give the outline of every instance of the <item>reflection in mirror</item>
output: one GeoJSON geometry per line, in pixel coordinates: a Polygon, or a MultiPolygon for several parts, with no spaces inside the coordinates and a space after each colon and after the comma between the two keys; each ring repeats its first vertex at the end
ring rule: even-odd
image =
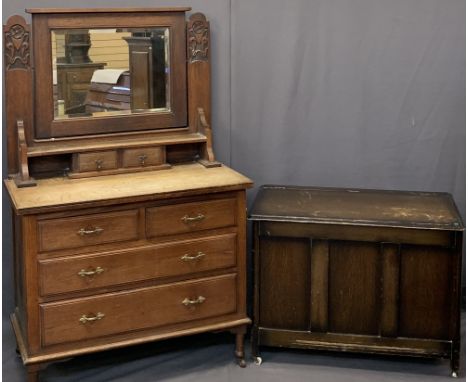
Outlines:
{"type": "Polygon", "coordinates": [[[166,112],[170,110],[170,95],[169,28],[155,28],[82,29],[52,30],[52,46],[54,113],[55,119],[78,117],[92,117],[107,116],[146,112],[166,112]]]}

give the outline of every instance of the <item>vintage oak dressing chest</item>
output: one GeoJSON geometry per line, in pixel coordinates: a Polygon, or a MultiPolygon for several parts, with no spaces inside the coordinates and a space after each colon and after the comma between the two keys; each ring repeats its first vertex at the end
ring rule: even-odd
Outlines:
{"type": "MultiPolygon", "coordinates": [[[[168,338],[210,331],[231,330],[236,336],[236,356],[240,365],[244,366],[243,336],[250,321],[246,314],[245,228],[246,222],[245,190],[253,184],[250,180],[216,161],[212,149],[210,94],[210,65],[209,24],[204,15],[195,12],[186,22],[184,13],[191,8],[168,8],[160,9],[131,8],[127,9],[32,9],[32,28],[19,16],[12,16],[4,27],[8,160],[9,179],[4,182],[12,203],[14,242],[15,292],[16,308],[11,317],[19,351],[27,369],[29,382],[38,381],[38,371],[50,362],[77,355],[168,338]],[[88,97],[76,94],[76,103],[69,107],[55,85],[56,63],[67,60],[67,52],[81,46],[70,35],[82,35],[90,47],[89,60],[93,60],[92,46],[109,45],[98,57],[107,69],[86,77],[119,91],[122,72],[129,76],[129,106],[121,109],[111,108],[90,112],[80,104],[88,97]],[[113,46],[119,47],[119,53],[113,54],[113,46]]],[[[58,86],[66,86],[67,76],[57,76],[58,86]]],[[[87,91],[92,87],[87,85],[78,91],[87,91]]]]}
{"type": "Polygon", "coordinates": [[[451,359],[452,375],[456,377],[459,369],[460,328],[460,284],[463,223],[450,194],[433,193],[277,186],[264,186],[259,191],[250,215],[254,230],[254,320],[252,334],[253,353],[260,364],[259,345],[271,346],[447,358],[451,359]]]}

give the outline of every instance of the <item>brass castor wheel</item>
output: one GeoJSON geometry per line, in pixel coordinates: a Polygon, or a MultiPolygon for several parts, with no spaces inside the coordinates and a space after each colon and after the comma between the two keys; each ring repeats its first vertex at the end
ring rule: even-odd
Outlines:
{"type": "Polygon", "coordinates": [[[451,376],[453,378],[458,378],[458,376],[459,376],[457,371],[452,371],[451,376]]]}
{"type": "Polygon", "coordinates": [[[262,358],[258,356],[256,356],[255,358],[254,356],[254,361],[255,365],[260,366],[262,363],[262,358]]]}

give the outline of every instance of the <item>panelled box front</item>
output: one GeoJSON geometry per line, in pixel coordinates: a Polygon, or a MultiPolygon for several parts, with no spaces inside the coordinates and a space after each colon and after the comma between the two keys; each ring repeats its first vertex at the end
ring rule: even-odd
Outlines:
{"type": "MultiPolygon", "coordinates": [[[[255,302],[253,338],[253,351],[259,355],[257,345],[263,345],[425,356],[451,357],[454,369],[458,368],[460,279],[462,231],[388,227],[353,224],[338,224],[320,223],[279,216],[261,218],[254,216],[255,302]]],[[[275,199],[273,204],[281,208],[284,204],[275,199]]],[[[300,204],[300,197],[295,201],[300,204]]]]}

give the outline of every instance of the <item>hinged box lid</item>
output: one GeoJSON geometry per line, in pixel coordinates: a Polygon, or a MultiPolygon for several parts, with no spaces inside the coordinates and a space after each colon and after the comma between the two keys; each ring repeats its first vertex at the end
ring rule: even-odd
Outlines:
{"type": "Polygon", "coordinates": [[[324,188],[289,186],[265,185],[260,188],[250,214],[250,220],[258,220],[356,225],[416,228],[447,230],[464,230],[463,222],[451,195],[447,193],[395,191],[357,189],[324,188]]]}

